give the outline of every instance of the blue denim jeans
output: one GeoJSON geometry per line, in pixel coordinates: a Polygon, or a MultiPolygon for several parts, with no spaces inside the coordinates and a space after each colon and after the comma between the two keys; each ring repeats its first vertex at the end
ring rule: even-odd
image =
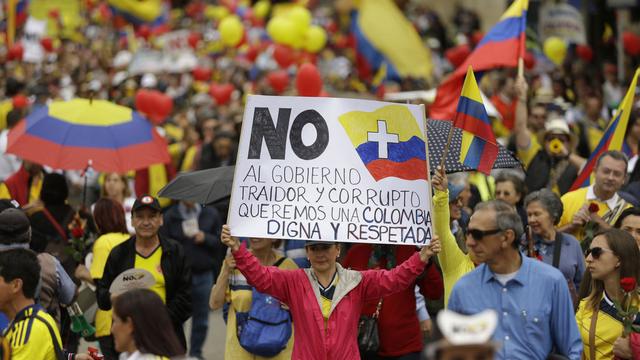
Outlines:
{"type": "Polygon", "coordinates": [[[209,297],[213,282],[213,271],[208,272],[198,273],[192,273],[192,285],[191,289],[192,301],[192,324],[189,355],[192,357],[202,358],[202,348],[207,336],[209,317],[209,297]]]}

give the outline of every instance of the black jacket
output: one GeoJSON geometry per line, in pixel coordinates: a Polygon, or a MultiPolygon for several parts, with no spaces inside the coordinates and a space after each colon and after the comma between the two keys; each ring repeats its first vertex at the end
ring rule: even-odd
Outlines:
{"type": "MultiPolygon", "coordinates": [[[[166,293],[166,305],[178,337],[185,346],[186,343],[183,327],[183,323],[191,316],[192,307],[191,302],[191,268],[181,245],[174,241],[159,235],[162,249],[161,267],[165,279],[166,293]]],[[[136,251],[135,246],[136,239],[135,235],[124,242],[112,249],[105,266],[103,276],[97,283],[97,300],[100,310],[111,310],[111,302],[109,289],[114,279],[125,270],[134,268],[136,251]]]]}
{"type": "Polygon", "coordinates": [[[196,244],[193,238],[185,235],[182,226],[183,218],[178,209],[178,204],[169,208],[164,215],[164,224],[160,231],[165,231],[169,238],[174,239],[184,247],[185,253],[190,261],[193,274],[216,270],[217,273],[226,254],[227,248],[220,240],[220,236],[222,225],[222,221],[217,210],[209,206],[203,207],[198,218],[199,229],[204,232],[205,236],[204,243],[196,244]]]}

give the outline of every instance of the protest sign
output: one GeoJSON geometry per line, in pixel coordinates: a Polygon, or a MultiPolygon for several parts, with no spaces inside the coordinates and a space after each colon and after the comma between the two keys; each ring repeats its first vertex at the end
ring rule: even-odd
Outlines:
{"type": "Polygon", "coordinates": [[[249,96],[246,106],[237,157],[234,181],[228,217],[232,235],[246,237],[421,245],[430,243],[432,235],[431,196],[427,162],[424,109],[420,106],[350,99],[296,97],[249,96]]]}

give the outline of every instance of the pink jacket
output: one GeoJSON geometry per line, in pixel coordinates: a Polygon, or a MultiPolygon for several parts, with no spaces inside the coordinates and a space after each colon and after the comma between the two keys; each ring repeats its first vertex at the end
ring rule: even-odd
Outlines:
{"type": "Polygon", "coordinates": [[[417,253],[397,267],[389,271],[385,270],[354,271],[343,268],[337,264],[339,278],[332,303],[329,319],[326,324],[321,311],[319,286],[311,269],[282,270],[275,267],[264,267],[243,245],[233,255],[236,261],[236,265],[251,285],[259,291],[273,296],[289,306],[292,316],[294,328],[294,343],[292,359],[297,360],[360,360],[357,342],[358,324],[363,304],[401,291],[413,285],[417,276],[421,274],[426,264],[422,261],[417,253]]]}

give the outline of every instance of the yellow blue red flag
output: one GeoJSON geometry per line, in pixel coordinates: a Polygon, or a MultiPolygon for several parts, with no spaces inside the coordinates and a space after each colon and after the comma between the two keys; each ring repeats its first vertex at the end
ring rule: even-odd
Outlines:
{"type": "Polygon", "coordinates": [[[503,67],[515,67],[518,63],[518,59],[524,56],[525,46],[526,17],[528,6],[528,0],[516,0],[503,14],[498,23],[493,26],[463,63],[438,87],[436,98],[434,102],[429,108],[429,117],[433,119],[450,120],[454,116],[459,93],[466,70],[470,65],[477,71],[483,71],[503,67]]]}
{"type": "Polygon", "coordinates": [[[634,97],[637,85],[637,81],[640,74],[640,67],[635,72],[633,79],[623,100],[617,110],[613,119],[609,124],[596,148],[591,154],[586,164],[572,185],[570,191],[591,185],[591,174],[599,157],[605,152],[611,150],[622,151],[628,122],[631,113],[633,108],[634,97]]]}
{"type": "Polygon", "coordinates": [[[351,31],[355,38],[357,54],[367,63],[372,73],[377,72],[381,65],[386,64],[387,78],[396,79],[407,77],[430,79],[432,74],[432,65],[430,52],[424,45],[415,29],[398,8],[392,0],[361,0],[357,11],[352,12],[351,31]],[[381,21],[385,23],[381,27],[381,21]]]}
{"type": "Polygon", "coordinates": [[[454,117],[454,126],[463,130],[462,141],[460,151],[460,162],[466,166],[473,168],[488,175],[489,174],[498,155],[498,147],[492,129],[491,124],[482,101],[482,97],[471,66],[469,65],[458,103],[456,113],[454,117]]]}
{"type": "Polygon", "coordinates": [[[389,177],[394,177],[407,180],[427,180],[427,171],[425,139],[415,118],[407,108],[401,105],[388,105],[371,112],[357,111],[349,112],[340,116],[339,120],[362,161],[369,172],[376,181],[389,177]]]}

